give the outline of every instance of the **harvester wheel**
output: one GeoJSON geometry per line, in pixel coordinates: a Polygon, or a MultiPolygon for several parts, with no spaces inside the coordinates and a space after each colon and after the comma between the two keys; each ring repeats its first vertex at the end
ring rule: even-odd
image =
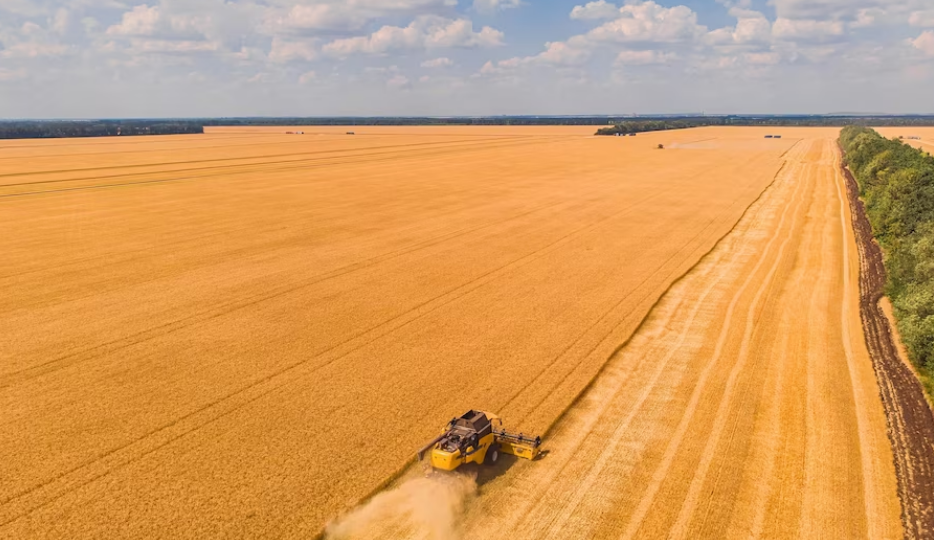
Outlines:
{"type": "Polygon", "coordinates": [[[485,455],[484,463],[491,466],[496,464],[498,460],[499,456],[499,448],[496,446],[492,446],[488,451],[486,457],[485,455]]]}

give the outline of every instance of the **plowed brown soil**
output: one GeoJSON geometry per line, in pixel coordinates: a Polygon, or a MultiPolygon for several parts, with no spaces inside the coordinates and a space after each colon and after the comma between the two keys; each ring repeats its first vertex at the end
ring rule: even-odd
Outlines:
{"type": "Polygon", "coordinates": [[[882,250],[874,240],[863,202],[859,199],[859,186],[849,170],[843,169],[846,179],[853,226],[858,242],[861,264],[860,283],[861,297],[860,306],[864,334],[874,365],[889,425],[889,434],[892,444],[906,534],[906,538],[928,539],[934,537],[934,418],[919,380],[898,349],[889,318],[880,302],[884,294],[886,275],[882,250]]]}
{"type": "MultiPolygon", "coordinates": [[[[507,462],[493,471],[479,470],[479,490],[463,502],[459,533],[465,538],[896,538],[903,536],[892,455],[879,389],[860,326],[859,258],[849,219],[844,179],[839,172],[834,130],[806,132],[784,158],[784,167],[772,186],[707,257],[667,292],[634,336],[612,358],[584,394],[558,422],[546,441],[547,455],[537,462],[507,462]]],[[[367,523],[351,513],[352,535],[341,521],[332,529],[334,537],[432,538],[438,529],[413,517],[388,519],[373,514],[367,523]]],[[[411,485],[404,478],[391,493],[404,496],[411,485]]]]}
{"type": "Polygon", "coordinates": [[[0,535],[13,538],[307,537],[405,470],[414,450],[453,415],[472,407],[498,411],[518,430],[545,431],[562,413],[540,462],[505,464],[479,478],[479,499],[472,481],[404,483],[333,526],[334,534],[359,535],[390,522],[391,536],[474,534],[487,539],[524,532],[569,536],[762,536],[893,537],[901,534],[895,479],[879,393],[859,325],[856,258],[830,131],[787,130],[783,140],[763,140],[764,130],[703,129],[623,138],[592,138],[592,128],[359,128],[353,137],[338,129],[305,128],[305,135],[219,130],[200,137],[0,142],[0,282],[0,357],[0,535]],[[398,520],[399,505],[421,525],[398,520]],[[443,504],[446,512],[424,512],[431,503],[443,504]]]}

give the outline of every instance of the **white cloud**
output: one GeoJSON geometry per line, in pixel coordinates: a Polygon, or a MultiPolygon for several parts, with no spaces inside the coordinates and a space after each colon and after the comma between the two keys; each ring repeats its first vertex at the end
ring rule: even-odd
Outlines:
{"type": "Polygon", "coordinates": [[[431,60],[427,60],[421,63],[421,67],[434,69],[435,68],[444,68],[453,66],[454,62],[450,59],[446,57],[439,57],[431,60]]]}
{"type": "Polygon", "coordinates": [[[848,28],[858,29],[884,25],[903,25],[906,19],[912,16],[912,12],[931,9],[931,0],[770,0],[769,4],[774,5],[778,19],[813,20],[829,22],[844,22],[848,28]]]}
{"type": "Polygon", "coordinates": [[[108,28],[106,32],[108,35],[119,36],[149,36],[155,34],[160,23],[160,10],[158,6],[139,5],[135,7],[130,11],[123,14],[121,22],[108,28]]]}
{"type": "Polygon", "coordinates": [[[124,10],[129,8],[126,2],[115,0],[0,0],[0,12],[5,12],[10,14],[33,18],[38,17],[54,17],[59,10],[64,9],[74,10],[97,9],[117,9],[124,10]]]}
{"type": "Polygon", "coordinates": [[[591,57],[591,51],[584,49],[577,49],[563,42],[546,43],[546,50],[537,55],[524,57],[515,57],[495,62],[489,61],[481,68],[477,75],[484,76],[496,76],[511,75],[521,68],[535,66],[548,66],[550,70],[557,66],[571,67],[583,65],[591,57]]]}
{"type": "Polygon", "coordinates": [[[400,71],[397,65],[391,65],[389,66],[379,66],[377,67],[371,66],[364,68],[364,72],[373,74],[396,73],[400,71]]]}
{"type": "Polygon", "coordinates": [[[80,23],[86,35],[90,35],[95,34],[101,26],[99,21],[93,17],[88,16],[81,19],[80,23]]]}
{"type": "Polygon", "coordinates": [[[498,67],[493,61],[487,61],[481,68],[478,73],[482,75],[491,75],[503,72],[502,71],[502,68],[498,67]]]}
{"type": "Polygon", "coordinates": [[[663,52],[651,50],[637,51],[624,50],[619,53],[616,58],[616,63],[620,65],[634,65],[638,66],[643,65],[663,64],[668,63],[676,59],[677,55],[670,52],[663,52]]]}
{"type": "Polygon", "coordinates": [[[473,77],[491,77],[496,78],[513,77],[519,69],[538,62],[538,57],[532,56],[530,57],[515,57],[495,62],[491,61],[486,62],[473,77]]]}
{"type": "MultiPolygon", "coordinates": [[[[856,19],[861,9],[876,8],[886,9],[892,5],[891,0],[770,0],[769,4],[774,5],[778,18],[795,19],[836,20],[852,20],[856,19]]],[[[897,0],[902,3],[912,0],[897,0]]]]}
{"type": "Polygon", "coordinates": [[[778,18],[773,25],[773,36],[779,39],[788,40],[816,41],[836,37],[843,36],[847,30],[844,22],[829,20],[799,19],[778,18]]]}
{"type": "Polygon", "coordinates": [[[738,21],[733,34],[733,38],[736,43],[743,44],[769,42],[772,31],[772,24],[762,13],[748,10],[739,10],[735,8],[730,12],[737,17],[738,21]]]}
{"type": "Polygon", "coordinates": [[[606,2],[605,0],[599,0],[590,2],[583,6],[579,5],[574,7],[570,15],[570,19],[581,20],[588,20],[611,19],[620,16],[620,12],[619,7],[614,4],[606,2]]]}
{"type": "Polygon", "coordinates": [[[864,8],[857,11],[856,19],[848,25],[852,28],[869,28],[881,24],[888,14],[885,10],[878,8],[864,8]]]}
{"type": "Polygon", "coordinates": [[[26,78],[26,71],[22,69],[13,70],[1,67],[0,68],[0,82],[6,82],[20,80],[26,78]]]}
{"type": "Polygon", "coordinates": [[[773,65],[778,64],[781,60],[781,55],[777,52],[768,52],[748,53],[744,54],[744,59],[746,63],[753,65],[773,65]]]}
{"type": "Polygon", "coordinates": [[[313,42],[303,41],[290,41],[277,37],[273,39],[268,57],[270,61],[278,63],[283,63],[300,60],[301,61],[310,61],[314,60],[319,56],[313,42]]]}
{"type": "Polygon", "coordinates": [[[883,109],[850,99],[859,93],[865,103],[903,87],[897,108],[922,110],[929,99],[922,91],[934,82],[934,21],[934,0],[717,0],[710,2],[675,0],[578,0],[565,4],[543,0],[219,0],[0,0],[0,81],[0,93],[8,115],[174,114],[205,114],[452,113],[577,112],[571,102],[609,111],[618,105],[619,87],[626,87],[634,110],[664,110],[671,102],[687,108],[775,110],[790,104],[796,110],[851,108],[883,109]],[[468,19],[472,11],[496,14],[521,4],[532,21],[549,20],[539,34],[519,33],[507,44],[501,32],[468,19]],[[824,96],[816,81],[824,76],[859,89],[844,95],[824,96]],[[769,93],[777,102],[761,100],[752,79],[791,90],[769,93]],[[732,17],[724,28],[707,29],[698,17],[715,20],[727,13],[732,17]],[[629,70],[626,66],[675,65],[679,68],[629,70]],[[503,46],[490,63],[482,48],[503,46]],[[707,70],[723,70],[714,77],[692,77],[707,70]],[[866,79],[866,66],[884,76],[866,79]],[[308,86],[314,85],[317,100],[307,100],[308,86]],[[731,88],[721,89],[719,76],[731,80],[731,88]],[[43,94],[23,90],[42,83],[43,94]],[[531,38],[544,45],[530,54],[531,38]],[[276,99],[253,100],[259,91],[276,99]],[[571,81],[588,81],[570,90],[571,81]],[[49,96],[41,105],[33,95],[49,96]],[[403,91],[386,92],[387,85],[403,91]]]}
{"type": "Polygon", "coordinates": [[[62,56],[67,54],[72,50],[66,45],[54,43],[30,42],[22,42],[7,46],[2,50],[0,50],[0,58],[8,59],[17,58],[28,58],[33,59],[43,57],[51,57],[62,56]]]}
{"type": "Polygon", "coordinates": [[[931,10],[914,12],[910,15],[909,24],[914,27],[920,27],[924,28],[929,27],[934,27],[934,9],[931,10]]]}
{"type": "MultiPolygon", "coordinates": [[[[340,2],[345,3],[357,9],[368,9],[382,13],[423,11],[431,8],[448,7],[452,7],[457,5],[457,0],[339,0],[340,2]]],[[[283,0],[288,4],[295,0],[283,0]]]]}
{"type": "Polygon", "coordinates": [[[620,10],[620,17],[604,24],[583,35],[568,39],[570,44],[580,47],[585,44],[642,42],[649,43],[669,43],[691,41],[707,33],[706,27],[698,24],[696,13],[686,6],[676,6],[668,9],[650,0],[648,1],[624,5],[620,10]]]}
{"type": "Polygon", "coordinates": [[[399,89],[408,88],[410,85],[410,81],[405,75],[397,74],[388,80],[386,84],[388,88],[399,89]]]}
{"type": "Polygon", "coordinates": [[[230,54],[230,58],[240,62],[249,64],[250,63],[261,62],[267,59],[267,55],[265,51],[258,47],[252,47],[242,46],[239,50],[230,54]]]}
{"type": "Polygon", "coordinates": [[[611,18],[611,8],[613,20],[606,22],[584,34],[574,36],[567,40],[545,43],[545,51],[533,56],[512,58],[494,63],[490,61],[481,68],[479,75],[490,76],[511,74],[521,67],[538,65],[559,66],[576,69],[586,64],[593,56],[597,48],[612,48],[624,44],[628,47],[653,46],[642,51],[628,49],[618,54],[617,62],[623,64],[628,63],[632,65],[669,62],[677,56],[674,52],[661,50],[666,47],[696,43],[707,34],[707,27],[697,24],[697,14],[685,6],[666,8],[650,0],[630,2],[619,8],[602,0],[574,8],[571,14],[572,18],[593,20],[611,18]]]}
{"type": "Polygon", "coordinates": [[[147,53],[157,53],[178,54],[195,53],[216,52],[221,48],[217,42],[190,40],[172,40],[152,39],[150,40],[133,40],[129,52],[134,54],[147,53]]]}
{"type": "Polygon", "coordinates": [[[733,27],[720,28],[712,31],[706,36],[707,42],[713,45],[763,45],[771,42],[772,32],[772,23],[760,12],[737,7],[732,7],[729,13],[737,19],[737,24],[733,27]]]}
{"type": "Polygon", "coordinates": [[[316,4],[310,5],[296,4],[287,11],[283,13],[275,9],[269,10],[265,24],[266,28],[273,34],[281,30],[354,30],[361,27],[372,18],[372,14],[359,10],[355,10],[348,4],[316,4]]]}
{"type": "MultiPolygon", "coordinates": [[[[133,60],[134,55],[192,55],[204,57],[206,53],[216,53],[217,58],[240,63],[265,61],[270,59],[265,50],[262,55],[251,53],[249,59],[242,54],[245,49],[256,49],[255,37],[262,8],[251,2],[234,3],[223,0],[156,0],[153,5],[143,4],[124,11],[118,21],[101,32],[95,18],[86,18],[82,21],[94,52],[112,56],[109,62],[128,67],[141,66],[146,63],[133,60]]],[[[274,40],[265,47],[279,48],[279,44],[274,40]]],[[[281,52],[276,52],[276,61],[281,61],[281,52]]]]}
{"type": "Polygon", "coordinates": [[[0,11],[4,11],[12,14],[33,17],[49,14],[48,6],[44,6],[32,0],[2,0],[0,3],[0,11]]]}
{"type": "Polygon", "coordinates": [[[359,29],[369,22],[387,16],[396,16],[417,15],[448,10],[457,4],[457,0],[313,0],[309,1],[283,0],[268,0],[269,8],[265,9],[263,27],[266,32],[274,34],[280,32],[350,31],[359,29]]]}
{"type": "Polygon", "coordinates": [[[384,54],[394,50],[419,49],[491,47],[502,44],[503,33],[490,27],[484,27],[479,31],[474,31],[472,22],[467,19],[448,19],[436,16],[420,16],[407,27],[385,26],[370,35],[335,40],[325,45],[322,49],[328,54],[339,57],[344,57],[354,54],[384,54]]]}
{"type": "Polygon", "coordinates": [[[17,28],[0,32],[0,59],[38,59],[63,56],[76,52],[75,47],[63,41],[63,37],[60,30],[62,22],[61,17],[53,17],[48,20],[49,27],[43,27],[33,22],[27,21],[17,28]]]}
{"type": "Polygon", "coordinates": [[[211,15],[206,13],[180,13],[174,14],[166,11],[157,6],[149,6],[144,4],[135,7],[130,11],[124,13],[120,23],[110,26],[106,31],[106,35],[114,37],[155,38],[168,39],[185,39],[192,40],[205,39],[212,28],[211,15]]]}
{"type": "Polygon", "coordinates": [[[32,41],[14,44],[0,51],[0,57],[5,58],[36,58],[52,56],[62,56],[70,52],[71,48],[66,45],[58,43],[44,43],[32,41]]]}
{"type": "Polygon", "coordinates": [[[546,43],[546,50],[536,57],[538,60],[552,64],[561,65],[578,65],[582,64],[588,60],[591,54],[589,50],[577,48],[570,46],[567,43],[559,42],[546,43]]]}
{"type": "Polygon", "coordinates": [[[54,16],[51,21],[50,30],[60,35],[64,34],[67,30],[70,24],[70,14],[68,10],[63,8],[61,8],[56,11],[54,16]]]}
{"type": "Polygon", "coordinates": [[[911,44],[917,49],[929,56],[934,56],[934,31],[926,31],[917,38],[911,41],[911,44]]]}
{"type": "Polygon", "coordinates": [[[489,14],[498,10],[502,10],[520,7],[522,4],[521,0],[473,0],[473,7],[476,11],[489,14]]]}

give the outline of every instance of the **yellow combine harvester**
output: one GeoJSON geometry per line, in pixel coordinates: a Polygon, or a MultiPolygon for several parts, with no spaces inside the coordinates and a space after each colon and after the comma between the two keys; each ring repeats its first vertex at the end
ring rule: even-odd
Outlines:
{"type": "Polygon", "coordinates": [[[511,433],[503,429],[501,420],[498,416],[485,412],[472,410],[459,417],[451,420],[440,435],[425,446],[416,455],[421,462],[430,452],[430,463],[433,468],[446,471],[452,471],[467,463],[487,464],[491,465],[496,463],[501,453],[510,454],[531,460],[538,456],[541,438],[527,436],[521,433],[511,433]]]}

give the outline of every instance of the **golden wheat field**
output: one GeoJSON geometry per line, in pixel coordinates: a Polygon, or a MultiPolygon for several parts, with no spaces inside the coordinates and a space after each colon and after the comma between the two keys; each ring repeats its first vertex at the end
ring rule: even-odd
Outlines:
{"type": "Polygon", "coordinates": [[[934,128],[928,127],[884,127],[886,128],[875,128],[880,134],[888,138],[894,138],[901,137],[904,142],[916,148],[919,148],[929,153],[934,153],[934,128]]]}
{"type": "Polygon", "coordinates": [[[311,128],[213,129],[203,136],[0,142],[0,357],[0,538],[268,537],[448,537],[637,538],[762,537],[893,538],[901,535],[895,480],[884,415],[858,321],[858,264],[832,130],[782,129],[782,140],[762,139],[772,128],[705,128],[618,138],[592,138],[593,128],[311,128]],[[449,418],[473,407],[498,412],[512,428],[547,434],[544,458],[441,479],[424,478],[410,458],[449,418]]]}

